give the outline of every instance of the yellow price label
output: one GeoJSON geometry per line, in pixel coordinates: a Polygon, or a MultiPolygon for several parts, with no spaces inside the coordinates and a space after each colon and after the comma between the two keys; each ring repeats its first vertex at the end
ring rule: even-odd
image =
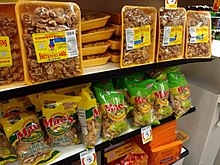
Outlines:
{"type": "Polygon", "coordinates": [[[0,67],[7,67],[12,66],[12,58],[10,44],[9,37],[7,36],[0,36],[0,67]]]}

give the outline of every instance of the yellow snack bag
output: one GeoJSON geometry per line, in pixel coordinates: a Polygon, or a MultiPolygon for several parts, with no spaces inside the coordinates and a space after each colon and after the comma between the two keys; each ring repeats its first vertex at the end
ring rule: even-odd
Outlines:
{"type": "Polygon", "coordinates": [[[100,136],[101,126],[101,118],[100,109],[97,103],[97,101],[94,95],[90,89],[88,88],[83,88],[80,94],[82,96],[82,100],[79,103],[77,111],[78,116],[82,131],[83,136],[83,140],[86,147],[91,147],[95,146],[96,143],[99,136],[100,136]]]}
{"type": "Polygon", "coordinates": [[[56,157],[59,155],[59,151],[51,150],[50,150],[46,140],[44,136],[44,132],[43,132],[39,123],[39,121],[36,115],[32,113],[20,113],[20,114],[6,118],[1,119],[0,122],[3,127],[4,130],[7,137],[12,145],[13,148],[17,154],[21,164],[25,165],[42,164],[51,161],[56,157]]]}
{"type": "Polygon", "coordinates": [[[83,88],[90,87],[91,85],[91,83],[85,83],[87,84],[83,84],[67,87],[53,90],[56,91],[54,92],[58,94],[71,95],[75,95],[75,96],[79,95],[79,94],[83,88]]]}
{"type": "Polygon", "coordinates": [[[10,162],[15,162],[13,161],[17,160],[17,155],[13,154],[9,148],[11,147],[11,146],[7,138],[3,133],[1,129],[0,130],[0,142],[1,140],[0,147],[0,165],[3,165],[10,162]]]}
{"type": "Polygon", "coordinates": [[[41,94],[43,95],[39,95],[39,99],[41,106],[43,117],[43,123],[47,133],[48,137],[48,141],[51,146],[63,146],[71,144],[75,144],[79,143],[79,140],[77,136],[77,132],[74,126],[75,123],[77,118],[76,111],[76,110],[78,103],[81,99],[81,97],[77,96],[71,96],[56,94],[41,94]]]}
{"type": "Polygon", "coordinates": [[[18,114],[19,113],[30,111],[34,111],[34,109],[28,98],[28,97],[24,96],[26,97],[20,97],[7,100],[0,102],[0,107],[2,114],[3,112],[3,117],[7,117],[18,114]]]}

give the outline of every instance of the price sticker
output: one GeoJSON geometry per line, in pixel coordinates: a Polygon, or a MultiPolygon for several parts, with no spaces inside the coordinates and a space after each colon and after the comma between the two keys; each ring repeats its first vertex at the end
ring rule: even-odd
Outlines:
{"type": "Polygon", "coordinates": [[[165,0],[165,9],[177,9],[177,6],[178,0],[165,0]]]}
{"type": "Polygon", "coordinates": [[[81,153],[80,154],[81,165],[97,165],[97,161],[95,149],[93,148],[94,149],[87,150],[81,153]]]}
{"type": "Polygon", "coordinates": [[[143,144],[145,144],[152,140],[153,139],[152,136],[152,132],[151,125],[141,128],[141,135],[143,144]]]}

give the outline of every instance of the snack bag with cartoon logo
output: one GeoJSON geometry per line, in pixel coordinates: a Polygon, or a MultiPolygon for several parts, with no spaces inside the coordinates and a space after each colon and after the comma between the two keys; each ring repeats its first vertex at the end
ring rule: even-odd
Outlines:
{"type": "Polygon", "coordinates": [[[2,112],[3,116],[4,117],[8,117],[14,115],[16,115],[23,112],[34,112],[34,108],[32,104],[30,102],[29,98],[25,96],[26,97],[20,97],[7,100],[0,102],[0,108],[2,112]]]}
{"type": "Polygon", "coordinates": [[[76,128],[73,127],[76,122],[77,117],[76,110],[78,103],[81,99],[81,97],[79,96],[71,96],[56,94],[41,94],[43,95],[39,95],[39,99],[41,106],[43,117],[43,123],[47,133],[48,137],[48,143],[52,146],[65,146],[71,144],[78,144],[79,142],[79,138],[78,140],[76,128]]]}
{"type": "Polygon", "coordinates": [[[44,132],[42,130],[38,119],[36,115],[32,113],[20,113],[20,114],[5,118],[1,119],[0,121],[6,135],[12,145],[13,148],[18,156],[19,161],[20,159],[20,164],[25,165],[37,164],[41,164],[46,163],[53,160],[59,155],[59,151],[54,150],[50,150],[46,140],[44,136],[44,132]]]}
{"type": "Polygon", "coordinates": [[[79,121],[81,126],[83,137],[83,141],[86,147],[91,147],[95,146],[96,143],[99,136],[100,136],[101,126],[101,117],[99,105],[98,106],[97,101],[94,95],[90,89],[88,88],[83,88],[80,95],[82,98],[83,99],[79,102],[77,112],[79,121]]]}
{"type": "Polygon", "coordinates": [[[131,96],[130,100],[131,106],[135,107],[134,108],[133,113],[133,120],[134,126],[144,126],[150,124],[151,124],[152,120],[153,104],[152,90],[150,87],[149,90],[146,86],[154,83],[155,80],[153,80],[149,79],[137,84],[133,83],[132,83],[129,85],[128,86],[127,84],[129,93],[131,96]]]}
{"type": "Polygon", "coordinates": [[[160,120],[172,115],[173,113],[173,111],[172,106],[171,108],[168,98],[169,100],[169,90],[168,81],[163,81],[161,82],[155,82],[153,86],[153,90],[154,104],[154,114],[158,120],[160,120]]]}
{"type": "Polygon", "coordinates": [[[13,154],[11,150],[10,149],[11,146],[7,138],[3,132],[4,131],[0,129],[0,142],[1,140],[0,147],[0,165],[2,165],[6,164],[10,162],[13,162],[17,160],[17,155],[13,154]]]}
{"type": "Polygon", "coordinates": [[[170,95],[171,101],[176,118],[177,118],[181,117],[184,114],[191,108],[192,104],[190,94],[190,88],[188,84],[184,75],[180,72],[174,72],[176,73],[172,73],[168,74],[169,85],[170,91],[170,95]]]}
{"type": "Polygon", "coordinates": [[[99,103],[100,103],[101,107],[102,119],[102,135],[104,139],[108,140],[116,137],[128,129],[128,127],[126,119],[126,111],[124,105],[125,104],[123,91],[115,90],[105,90],[95,87],[95,93],[99,103]]]}

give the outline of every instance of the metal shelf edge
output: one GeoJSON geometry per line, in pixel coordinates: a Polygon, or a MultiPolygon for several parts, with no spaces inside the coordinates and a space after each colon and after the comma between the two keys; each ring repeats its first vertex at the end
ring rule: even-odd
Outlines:
{"type": "Polygon", "coordinates": [[[207,62],[211,61],[216,58],[213,57],[211,58],[202,58],[186,59],[176,60],[164,62],[150,64],[127,68],[122,69],[118,68],[112,70],[101,72],[88,74],[76,77],[59,80],[42,83],[33,85],[28,85],[2,90],[0,90],[0,101],[16,97],[24,96],[27,95],[42,92],[49,90],[61,88],[85,83],[92,82],[99,80],[107,79],[121,76],[122,75],[126,75],[139,72],[143,72],[148,70],[166,67],[171,66],[186,64],[190,63],[203,62],[207,62]]]}
{"type": "MultiPolygon", "coordinates": [[[[141,130],[141,128],[139,128],[135,130],[126,134],[125,134],[113,139],[111,142],[113,145],[125,140],[127,140],[127,139],[135,136],[139,134],[140,134],[141,130]]],[[[160,120],[161,125],[160,123],[160,125],[152,125],[152,128],[154,128],[166,123],[173,120],[177,120],[176,119],[174,115],[171,116],[166,118],[162,120],[160,120]]],[[[180,117],[182,117],[196,111],[195,105],[194,107],[193,107],[183,115],[180,117]]]]}

